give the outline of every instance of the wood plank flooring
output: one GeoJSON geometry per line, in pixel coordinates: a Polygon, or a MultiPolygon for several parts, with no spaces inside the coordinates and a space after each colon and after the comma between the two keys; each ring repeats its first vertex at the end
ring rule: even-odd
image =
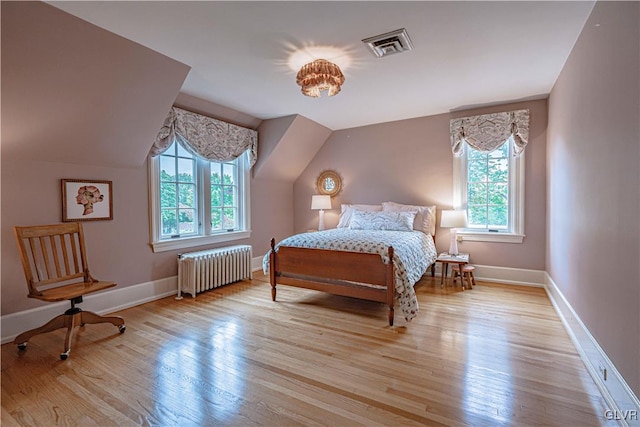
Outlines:
{"type": "Polygon", "coordinates": [[[271,302],[268,278],[257,272],[253,281],[243,281],[179,301],[170,297],[115,313],[125,318],[127,329],[122,336],[113,325],[88,325],[79,329],[68,360],[59,361],[65,335],[62,330],[34,337],[22,353],[11,343],[1,347],[1,426],[125,426],[142,425],[175,426],[357,426],[447,426],[589,426],[608,425],[604,415],[607,406],[586,370],[543,289],[482,283],[469,292],[452,287],[440,288],[439,278],[424,277],[415,287],[421,307],[419,316],[407,324],[396,309],[396,327],[388,327],[385,305],[279,285],[277,302],[271,302]]]}

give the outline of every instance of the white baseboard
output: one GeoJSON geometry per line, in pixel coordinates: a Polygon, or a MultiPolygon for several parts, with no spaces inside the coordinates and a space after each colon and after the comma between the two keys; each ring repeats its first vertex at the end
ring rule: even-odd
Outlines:
{"type": "Polygon", "coordinates": [[[549,275],[545,273],[546,277],[545,289],[555,309],[563,323],[580,356],[599,389],[610,410],[601,416],[606,420],[616,420],[623,426],[640,426],[640,402],[609,358],[586,327],[549,275]],[[607,376],[605,381],[601,369],[606,369],[607,376]]]}
{"type": "MultiPolygon", "coordinates": [[[[177,294],[177,276],[121,288],[117,287],[109,291],[92,294],[84,296],[81,308],[102,315],[118,311],[168,296],[177,294]]],[[[10,342],[20,333],[40,326],[56,316],[62,313],[70,307],[68,301],[57,303],[48,303],[42,306],[14,313],[0,317],[1,331],[1,343],[10,342]]]]}

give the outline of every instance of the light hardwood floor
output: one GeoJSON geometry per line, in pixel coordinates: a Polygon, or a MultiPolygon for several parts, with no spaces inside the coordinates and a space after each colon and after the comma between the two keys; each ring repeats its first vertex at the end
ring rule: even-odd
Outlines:
{"type": "Polygon", "coordinates": [[[112,325],[88,325],[79,331],[68,360],[58,360],[64,339],[63,331],[33,337],[25,351],[19,352],[13,344],[2,345],[1,426],[97,425],[102,426],[156,425],[169,426],[258,425],[281,426],[314,425],[347,426],[359,425],[582,426],[608,425],[603,414],[607,407],[586,370],[543,289],[482,283],[469,292],[449,287],[441,290],[438,278],[425,277],[416,286],[421,314],[408,324],[396,309],[396,327],[388,327],[385,305],[279,285],[277,302],[271,302],[268,279],[256,272],[253,282],[244,281],[178,301],[171,297],[118,312],[126,321],[127,330],[122,336],[112,325]]]}

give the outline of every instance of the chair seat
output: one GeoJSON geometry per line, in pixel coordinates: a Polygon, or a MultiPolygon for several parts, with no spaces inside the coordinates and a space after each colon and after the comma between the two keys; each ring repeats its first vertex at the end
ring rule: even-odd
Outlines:
{"type": "Polygon", "coordinates": [[[43,290],[38,294],[29,294],[28,297],[51,302],[68,300],[79,297],[85,294],[99,291],[116,286],[116,282],[102,281],[98,281],[94,282],[82,282],[74,283],[50,289],[43,290]]]}

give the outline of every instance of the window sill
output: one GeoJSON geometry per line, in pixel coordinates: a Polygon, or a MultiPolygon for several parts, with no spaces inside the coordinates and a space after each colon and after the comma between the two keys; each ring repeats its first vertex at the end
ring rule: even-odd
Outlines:
{"type": "Polygon", "coordinates": [[[463,241],[497,242],[500,243],[522,243],[524,239],[525,235],[524,234],[506,233],[480,232],[476,232],[460,231],[457,234],[459,239],[463,241]]]}
{"type": "Polygon", "coordinates": [[[151,243],[151,246],[154,253],[161,252],[183,249],[206,245],[249,238],[251,233],[250,231],[237,231],[227,233],[205,236],[199,236],[179,238],[177,239],[163,240],[151,243]]]}

